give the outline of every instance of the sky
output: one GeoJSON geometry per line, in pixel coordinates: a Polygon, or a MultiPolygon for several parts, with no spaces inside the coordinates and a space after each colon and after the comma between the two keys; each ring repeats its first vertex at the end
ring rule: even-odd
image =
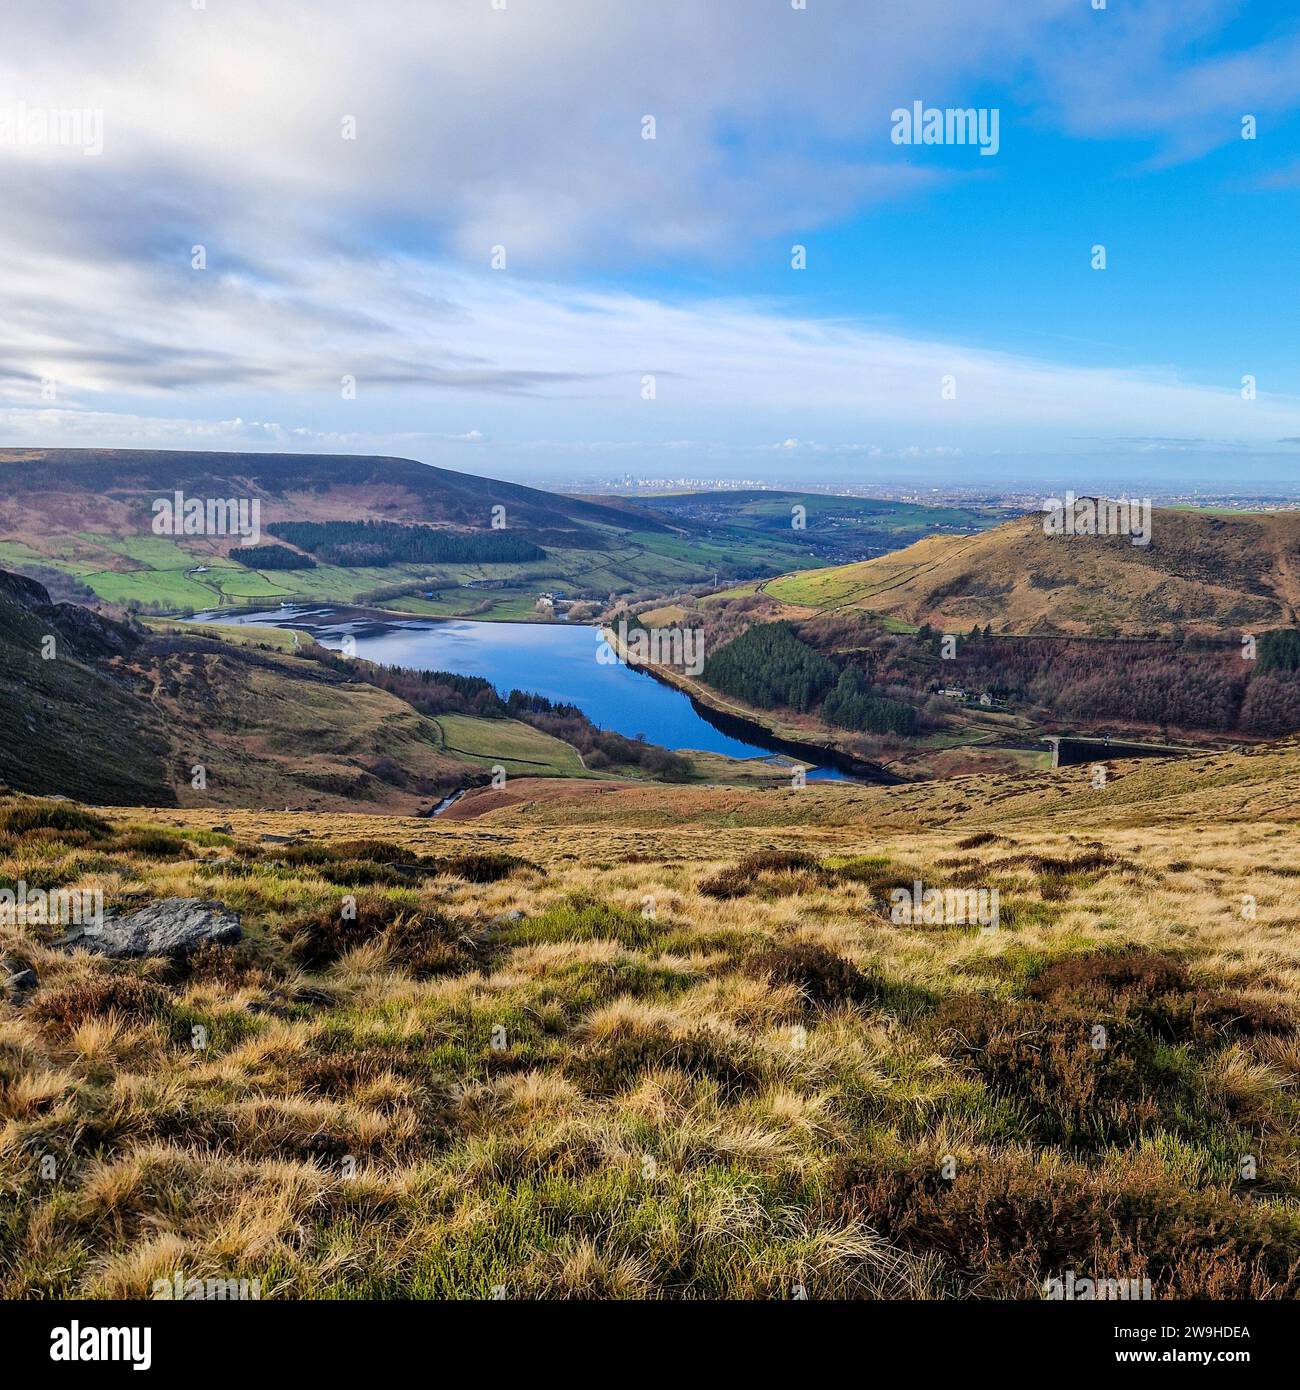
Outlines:
{"type": "Polygon", "coordinates": [[[624,476],[758,479],[774,484],[1227,490],[1300,486],[1300,7],[1275,0],[837,0],[50,0],[9,7],[0,62],[0,445],[249,449],[391,454],[543,486],[624,476]],[[905,143],[915,105],[982,112],[984,143],[905,143]]]}

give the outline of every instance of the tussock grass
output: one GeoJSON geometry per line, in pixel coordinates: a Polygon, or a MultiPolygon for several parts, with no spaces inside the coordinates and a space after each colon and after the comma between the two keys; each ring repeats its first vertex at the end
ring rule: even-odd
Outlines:
{"type": "Polygon", "coordinates": [[[1151,1280],[1159,1296],[1300,1297],[1300,888],[1290,875],[1295,840],[1271,824],[1061,831],[1049,818],[986,837],[963,828],[811,827],[801,847],[759,825],[648,834],[618,821],[565,838],[522,827],[230,813],[231,835],[196,813],[86,813],[68,803],[0,802],[0,880],[34,870],[128,906],[168,895],[218,897],[244,914],[245,941],[173,961],[116,962],[52,949],[53,927],[0,925],[0,951],[39,974],[36,992],[0,1005],[0,1294],[10,1297],[143,1297],[161,1276],[260,1278],[266,1297],[517,1297],[561,1298],[1040,1297],[1043,1280],[1064,1271],[1151,1280]],[[917,877],[928,886],[1000,886],[1002,929],[892,924],[880,900],[917,877]],[[391,882],[368,871],[394,864],[407,870],[391,882]]]}

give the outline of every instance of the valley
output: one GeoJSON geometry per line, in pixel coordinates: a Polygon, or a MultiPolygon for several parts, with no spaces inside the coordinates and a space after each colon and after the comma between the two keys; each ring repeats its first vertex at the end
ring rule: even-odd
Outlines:
{"type": "MultiPolygon", "coordinates": [[[[421,616],[545,621],[538,596],[602,603],[616,595],[780,573],[832,559],[876,554],[941,526],[980,528],[996,519],[984,511],[877,503],[852,508],[822,532],[793,531],[789,512],[756,506],[722,516],[588,500],[430,467],[410,460],[327,455],[221,454],[115,450],[0,450],[0,565],[69,589],[63,597],[96,598],[137,611],[176,613],[270,602],[364,604],[421,616]],[[257,504],[258,536],[155,533],[155,502],[173,499],[235,499],[257,504]],[[459,543],[464,556],[413,560],[397,549],[326,541],[319,556],[283,537],[363,527],[430,526],[429,537],[459,543]],[[517,548],[517,558],[496,558],[502,546],[517,548]]],[[[806,499],[815,521],[827,499],[806,499]]]]}
{"type": "MultiPolygon", "coordinates": [[[[230,615],[221,620],[218,630],[239,632],[246,625],[259,629],[265,624],[300,624],[323,645],[336,651],[346,642],[359,660],[409,670],[435,670],[488,680],[502,696],[519,687],[552,702],[577,707],[600,728],[682,752],[718,754],[724,760],[762,761],[766,754],[786,751],[764,743],[765,725],[751,720],[741,729],[734,715],[694,700],[690,688],[632,669],[619,649],[616,634],[593,626],[409,619],[386,621],[376,613],[325,610],[272,611],[230,615]]],[[[805,765],[809,777],[837,777],[835,766],[805,765]]],[[[767,766],[768,775],[780,775],[781,767],[767,766]]]]}
{"type": "MultiPolygon", "coordinates": [[[[1216,514],[1156,509],[1150,545],[1132,546],[1125,537],[1049,537],[1038,517],[788,492],[686,493],[593,502],[441,471],[403,460],[101,451],[9,451],[0,458],[0,557],[50,581],[57,597],[148,615],[161,608],[195,615],[200,627],[151,618],[174,648],[204,632],[214,641],[247,645],[236,623],[257,625],[295,683],[312,664],[284,628],[294,617],[357,603],[363,661],[488,678],[503,698],[513,687],[571,706],[613,734],[685,757],[673,777],[759,780],[804,773],[910,780],[1048,767],[1060,736],[1119,740],[1186,751],[1275,737],[1300,729],[1300,682],[1292,639],[1300,545],[1298,513],[1216,514]],[[233,538],[140,535],[152,491],[175,498],[247,488],[259,503],[258,546],[233,538]],[[631,620],[630,634],[696,633],[708,655],[701,670],[642,663],[653,680],[595,662],[579,634],[596,622],[610,639],[631,620]],[[733,585],[706,572],[725,551],[731,565],[772,571],[733,585]],[[889,552],[818,569],[817,558],[856,550],[889,552]],[[40,483],[17,509],[17,482],[35,465],[40,483]],[[266,557],[259,572],[239,562],[245,548],[266,557]],[[550,656],[564,652],[565,679],[552,680],[550,656]]],[[[593,758],[544,729],[532,729],[530,757],[500,722],[447,735],[436,719],[458,711],[424,702],[415,778],[404,791],[373,778],[393,761],[346,745],[349,776],[376,808],[393,811],[472,783],[495,765],[510,775],[621,776],[642,756],[631,746],[593,758]]],[[[319,798],[344,791],[337,767],[303,769],[319,798]]],[[[151,705],[140,725],[150,727],[165,681],[136,668],[151,705]]],[[[178,675],[174,649],[169,678],[211,687],[202,661],[178,675]]],[[[247,718],[255,761],[270,750],[251,707],[247,718]]],[[[167,778],[184,803],[178,748],[167,778]]],[[[249,790],[240,774],[229,787],[232,805],[249,790]]]]}
{"type": "MultiPolygon", "coordinates": [[[[41,585],[0,570],[0,709],[5,715],[5,736],[0,741],[0,781],[21,791],[77,795],[92,802],[334,809],[364,807],[376,813],[427,814],[450,793],[485,782],[493,775],[754,784],[788,781],[793,762],[718,731],[694,712],[688,701],[643,674],[594,662],[598,630],[525,624],[522,652],[508,624],[481,624],[505,665],[479,661],[483,646],[474,648],[464,674],[392,665],[382,616],[321,627],[324,643],[359,629],[359,658],[341,658],[303,627],[117,620],[72,604],[53,604],[41,585]],[[566,701],[571,695],[585,705],[592,670],[603,674],[604,701],[591,707],[601,726],[566,701]],[[506,705],[513,673],[532,688],[522,706],[506,705]],[[552,678],[536,654],[564,643],[552,678]],[[506,682],[498,696],[489,681],[470,673],[481,667],[506,682]],[[672,741],[674,752],[643,736],[648,729],[672,741]],[[536,693],[539,683],[557,699],[536,693]]],[[[392,629],[409,643],[426,624],[410,620],[392,629]]],[[[465,653],[445,657],[451,667],[466,667],[465,653]]]]}
{"type": "MultiPolygon", "coordinates": [[[[1063,1268],[1122,1267],[1166,1299],[1298,1297],[1300,912],[1294,857],[1300,802],[1300,644],[1289,603],[1290,520],[1156,515],[1150,556],[1102,546],[1041,553],[1033,517],[927,537],[883,556],[815,569],[755,542],[782,573],[689,583],[724,524],[768,526],[788,499],[672,500],[648,524],[700,528],[635,544],[688,570],[622,571],[576,615],[518,608],[557,555],[618,567],[618,525],[567,499],[535,503],[534,526],[493,542],[490,524],[462,525],[487,493],[405,496],[342,518],[342,497],[307,464],[318,491],[288,470],[264,527],[266,596],[215,546],[196,587],[223,600],[156,614],[148,586],[197,558],[173,538],[130,539],[79,528],[130,503],[115,489],[92,501],[42,500],[51,530],[19,557],[56,587],[0,569],[0,890],[101,902],[114,933],[143,912],[222,924],[202,942],[115,956],[50,921],[0,916],[0,1296],[138,1298],[180,1266],[253,1282],[279,1298],[781,1298],[1036,1299],[1063,1268]],[[406,593],[339,605],[335,585],[394,581],[404,565],[449,576],[420,615],[406,593]],[[700,668],[627,665],[652,635],[700,633],[700,668]],[[434,562],[483,545],[517,547],[515,560],[434,562]],[[515,568],[523,588],[470,588],[481,574],[515,568]],[[1243,579],[1228,553],[1258,543],[1261,557],[1243,579]],[[131,605],[83,592],[97,576],[131,605]],[[55,1180],[38,1177],[30,1154],[53,1155],[55,1180]],[[465,594],[488,609],[452,617],[465,594]]],[[[823,546],[888,545],[881,532],[823,546]]],[[[576,570],[548,592],[576,600],[576,570]]]]}

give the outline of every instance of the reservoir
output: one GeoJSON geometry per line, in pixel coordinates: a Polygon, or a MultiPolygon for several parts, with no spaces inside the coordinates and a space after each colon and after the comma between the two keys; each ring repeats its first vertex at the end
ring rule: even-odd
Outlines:
{"type": "Polygon", "coordinates": [[[672,749],[693,749],[741,759],[768,758],[780,752],[815,764],[808,778],[871,780],[871,768],[859,769],[823,750],[787,743],[697,702],[684,693],[612,657],[597,627],[563,623],[488,622],[463,619],[390,619],[348,610],[303,607],[237,613],[225,610],[196,614],[193,621],[291,627],[308,631],[321,645],[339,651],[351,635],[357,656],[374,663],[484,677],[504,696],[515,688],[579,707],[596,726],[672,749]]]}

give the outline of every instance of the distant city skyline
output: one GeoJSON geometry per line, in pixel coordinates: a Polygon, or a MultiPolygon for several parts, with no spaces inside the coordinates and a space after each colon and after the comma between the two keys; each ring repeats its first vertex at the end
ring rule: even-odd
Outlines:
{"type": "Polygon", "coordinates": [[[386,453],[538,485],[618,476],[799,479],[833,485],[1271,489],[1300,476],[1300,356],[1295,236],[1300,208],[1300,14],[1287,4],[1157,0],[1095,8],[1085,0],[885,0],[884,4],[655,0],[594,7],[575,0],[386,1],[358,20],[353,4],[226,0],[204,7],[67,2],[15,11],[0,58],[0,160],[7,196],[0,236],[0,444],[386,453]]]}
{"type": "MultiPolygon", "coordinates": [[[[985,500],[1009,507],[1036,511],[1050,491],[1051,480],[1039,477],[1032,483],[978,483],[953,480],[936,484],[826,482],[795,479],[678,478],[581,478],[552,480],[549,485],[562,492],[633,496],[667,492],[742,491],[812,492],[833,495],[875,497],[944,504],[985,500]]],[[[1129,492],[1147,491],[1159,505],[1193,504],[1207,506],[1238,504],[1263,509],[1273,506],[1288,510],[1300,508],[1300,480],[1273,484],[1249,482],[1200,486],[1151,480],[1129,492]]],[[[1060,491],[1073,489],[1072,479],[1061,480],[1060,491]]],[[[1095,486],[1078,495],[1098,495],[1095,486]]]]}

